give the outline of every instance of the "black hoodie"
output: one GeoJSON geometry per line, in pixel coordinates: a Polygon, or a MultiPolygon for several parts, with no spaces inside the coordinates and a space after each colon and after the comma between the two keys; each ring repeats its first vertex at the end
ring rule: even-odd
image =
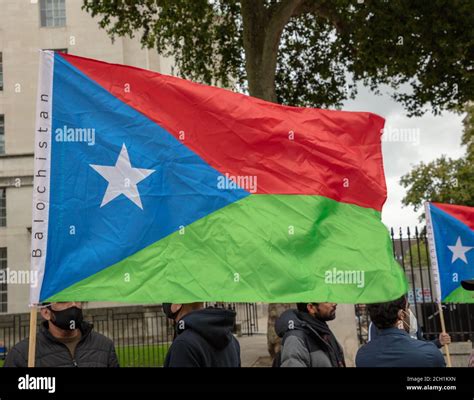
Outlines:
{"type": "Polygon", "coordinates": [[[187,313],[176,325],[177,336],[173,342],[167,354],[164,367],[240,367],[240,347],[238,342],[232,334],[232,329],[234,325],[236,315],[234,311],[218,308],[208,308],[187,313]]]}

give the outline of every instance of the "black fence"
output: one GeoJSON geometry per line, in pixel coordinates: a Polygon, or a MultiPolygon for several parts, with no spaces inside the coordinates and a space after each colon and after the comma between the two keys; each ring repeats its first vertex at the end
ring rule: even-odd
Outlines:
{"type": "Polygon", "coordinates": [[[215,306],[230,309],[236,312],[236,324],[234,328],[234,333],[251,336],[254,334],[258,333],[258,311],[256,303],[206,303],[206,305],[211,306],[215,306]]]}
{"type": "MultiPolygon", "coordinates": [[[[409,285],[408,300],[419,325],[423,331],[425,339],[436,339],[441,331],[441,327],[435,289],[432,277],[428,243],[425,228],[420,233],[417,227],[414,232],[407,228],[405,237],[400,227],[397,239],[392,228],[391,233],[394,255],[396,259],[404,269],[409,285]]],[[[445,304],[443,308],[446,327],[446,331],[451,335],[453,341],[474,341],[474,304],[445,304]]],[[[358,319],[358,333],[360,344],[367,343],[369,319],[366,305],[355,305],[356,315],[358,319]]]]}
{"type": "MultiPolygon", "coordinates": [[[[116,350],[120,365],[124,367],[154,367],[163,365],[169,347],[173,339],[174,333],[174,327],[172,323],[163,313],[160,306],[148,307],[136,307],[125,307],[94,309],[84,309],[85,319],[93,323],[95,331],[103,334],[113,340],[116,350]]],[[[18,342],[28,337],[29,333],[29,314],[13,314],[11,315],[4,315],[0,321],[0,367],[9,350],[18,342]]],[[[258,332],[258,322],[257,305],[253,303],[209,303],[208,305],[224,307],[236,311],[236,322],[233,332],[244,335],[252,335],[258,332]]],[[[42,318],[38,317],[38,326],[42,318]]]]}
{"type": "MultiPolygon", "coordinates": [[[[149,307],[142,311],[128,312],[118,308],[91,309],[84,309],[84,315],[86,320],[93,323],[95,331],[103,334],[113,340],[121,367],[136,366],[162,366],[163,362],[174,335],[174,329],[169,319],[160,311],[150,311],[149,307]]],[[[29,314],[3,315],[0,324],[0,364],[8,352],[15,344],[29,336],[29,314]]],[[[38,328],[42,318],[38,314],[38,328]]],[[[133,307],[134,310],[140,307],[133,307]]],[[[158,309],[161,307],[153,307],[158,309]]]]}
{"type": "Polygon", "coordinates": [[[122,312],[117,312],[113,309],[107,309],[105,314],[93,316],[87,319],[93,323],[96,331],[103,334],[111,339],[114,343],[118,359],[121,366],[126,367],[157,367],[163,365],[168,349],[173,339],[174,333],[174,328],[171,321],[160,311],[134,312],[136,313],[122,312]]]}

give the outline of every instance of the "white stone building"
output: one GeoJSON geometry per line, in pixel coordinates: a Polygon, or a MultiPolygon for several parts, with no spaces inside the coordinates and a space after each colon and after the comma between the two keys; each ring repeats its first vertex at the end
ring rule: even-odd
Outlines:
{"type": "MultiPolygon", "coordinates": [[[[38,73],[39,49],[53,49],[67,51],[68,53],[115,63],[126,64],[149,69],[167,74],[171,74],[171,62],[160,56],[154,51],[142,50],[138,39],[118,38],[113,44],[106,32],[98,27],[97,20],[81,9],[83,0],[0,0],[1,17],[0,22],[0,278],[10,271],[9,278],[16,277],[20,280],[30,268],[30,255],[33,164],[33,152],[37,79],[38,73]]],[[[29,283],[15,283],[10,278],[8,284],[0,283],[0,313],[15,313],[28,311],[29,283]]]]}

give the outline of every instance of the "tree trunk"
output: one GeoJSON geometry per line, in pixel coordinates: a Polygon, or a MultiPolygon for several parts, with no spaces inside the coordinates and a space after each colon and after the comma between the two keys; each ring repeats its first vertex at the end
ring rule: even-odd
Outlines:
{"type": "MultiPolygon", "coordinates": [[[[302,0],[285,0],[270,7],[266,7],[263,0],[242,0],[241,5],[243,25],[243,42],[245,51],[246,69],[250,95],[271,102],[277,102],[275,86],[275,78],[279,43],[284,28],[296,9],[302,4],[302,0]]],[[[268,308],[267,345],[269,353],[273,359],[281,346],[281,340],[277,335],[274,328],[277,318],[286,310],[292,307],[292,304],[272,303],[268,308]]]]}
{"type": "Polygon", "coordinates": [[[281,340],[278,336],[275,331],[275,323],[282,313],[290,308],[294,307],[294,304],[280,303],[272,303],[268,305],[268,311],[267,334],[267,348],[270,355],[273,359],[278,352],[280,351],[281,347],[281,340]]]}
{"type": "Polygon", "coordinates": [[[256,97],[269,101],[276,102],[275,87],[274,79],[265,74],[265,66],[268,62],[264,62],[264,50],[267,33],[264,22],[268,17],[268,11],[262,0],[245,0],[241,3],[243,23],[243,38],[245,54],[246,69],[250,95],[256,97]]]}

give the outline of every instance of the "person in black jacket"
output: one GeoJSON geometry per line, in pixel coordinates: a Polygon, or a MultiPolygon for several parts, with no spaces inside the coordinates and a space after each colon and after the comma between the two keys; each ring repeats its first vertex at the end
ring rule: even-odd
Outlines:
{"type": "Polygon", "coordinates": [[[176,336],[166,356],[164,367],[240,367],[240,345],[232,333],[236,315],[234,311],[221,308],[203,308],[203,303],[178,304],[164,303],[163,310],[167,316],[175,322],[176,336]]]}
{"type": "MultiPolygon", "coordinates": [[[[119,366],[113,342],[104,336],[93,331],[93,325],[83,320],[81,302],[65,302],[63,303],[45,303],[41,309],[41,314],[44,319],[37,334],[36,343],[36,350],[35,367],[115,367],[119,366]]],[[[3,367],[27,367],[28,363],[29,338],[26,338],[15,345],[8,353],[3,367]]]]}

